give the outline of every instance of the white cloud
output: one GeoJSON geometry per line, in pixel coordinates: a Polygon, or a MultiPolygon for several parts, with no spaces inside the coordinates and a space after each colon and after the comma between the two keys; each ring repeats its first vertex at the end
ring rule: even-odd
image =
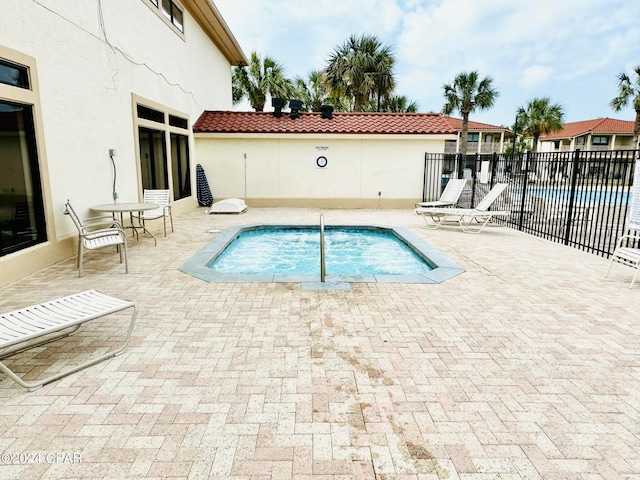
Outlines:
{"type": "Polygon", "coordinates": [[[519,79],[518,83],[527,90],[529,90],[533,88],[544,84],[552,76],[554,69],[548,66],[540,65],[532,65],[525,69],[519,79]]]}
{"type": "MultiPolygon", "coordinates": [[[[628,71],[640,61],[640,7],[632,12],[635,0],[493,0],[220,0],[215,2],[248,55],[253,50],[273,56],[286,66],[290,75],[305,75],[313,69],[323,68],[330,51],[351,34],[373,33],[385,43],[394,45],[397,63],[398,92],[418,102],[422,111],[439,111],[443,104],[442,85],[462,71],[477,70],[481,76],[492,76],[501,95],[494,109],[482,114],[484,121],[510,124],[513,110],[531,97],[544,95],[567,105],[575,98],[602,96],[600,102],[589,102],[594,105],[607,105],[603,98],[615,96],[615,75],[622,70],[628,71]],[[610,77],[611,81],[603,84],[602,79],[610,77]]],[[[590,107],[581,102],[571,111],[580,116],[590,107]]],[[[612,115],[608,110],[584,116],[589,117],[612,115]]]]}

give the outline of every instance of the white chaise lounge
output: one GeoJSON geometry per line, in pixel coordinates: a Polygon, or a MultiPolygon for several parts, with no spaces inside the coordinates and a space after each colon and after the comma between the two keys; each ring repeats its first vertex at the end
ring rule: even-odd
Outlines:
{"type": "Polygon", "coordinates": [[[631,281],[630,288],[633,287],[634,283],[640,272],[640,247],[635,247],[630,246],[631,242],[635,241],[637,246],[640,242],[640,229],[629,226],[629,233],[621,236],[618,240],[615,250],[611,255],[611,259],[604,277],[608,276],[609,272],[614,261],[636,269],[631,281]],[[636,233],[631,234],[632,231],[636,233]]]}
{"type": "Polygon", "coordinates": [[[118,355],[124,351],[129,342],[137,315],[137,308],[134,302],[119,299],[94,290],[90,290],[6,313],[0,314],[0,370],[20,385],[30,390],[34,390],[44,385],[118,355]],[[25,381],[4,363],[4,359],[17,353],[43,344],[62,337],[71,335],[77,331],[83,323],[127,309],[133,309],[130,325],[122,345],[87,361],[41,380],[25,381]]]}
{"type": "Polygon", "coordinates": [[[435,200],[426,202],[415,203],[415,208],[426,207],[455,207],[468,180],[464,179],[450,179],[444,189],[439,200],[435,200]]]}
{"type": "Polygon", "coordinates": [[[445,222],[457,222],[465,233],[479,233],[493,217],[500,216],[508,216],[512,213],[509,211],[490,211],[489,209],[492,205],[508,186],[506,183],[498,183],[492,188],[478,205],[474,209],[430,207],[422,207],[414,209],[415,214],[422,220],[422,228],[437,229],[445,222]]]}

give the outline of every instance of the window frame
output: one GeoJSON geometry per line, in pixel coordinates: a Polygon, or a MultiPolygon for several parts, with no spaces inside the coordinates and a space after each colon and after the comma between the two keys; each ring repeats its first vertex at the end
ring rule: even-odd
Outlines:
{"type": "Polygon", "coordinates": [[[174,0],[161,0],[162,4],[160,8],[163,14],[172,25],[176,28],[182,33],[184,33],[184,9],[179,7],[174,0]],[[181,20],[178,24],[176,21],[176,11],[180,13],[181,20]],[[165,5],[168,1],[168,11],[165,5]]]}
{"type": "Polygon", "coordinates": [[[608,146],[610,137],[605,135],[593,135],[592,138],[592,145],[604,146],[608,146]],[[600,140],[602,140],[603,138],[604,142],[600,140]]]}
{"type": "Polygon", "coordinates": [[[31,78],[28,66],[17,63],[0,57],[0,69],[4,65],[9,68],[13,68],[19,73],[18,77],[23,77],[24,82],[17,81],[16,83],[11,83],[0,81],[2,84],[18,88],[22,88],[26,90],[31,90],[31,78]]]}
{"type": "Polygon", "coordinates": [[[194,195],[192,155],[194,150],[193,145],[193,134],[189,115],[183,112],[177,111],[148,99],[132,94],[132,111],[135,135],[139,198],[143,197],[144,188],[142,181],[142,162],[140,156],[140,128],[164,133],[165,166],[167,187],[171,192],[172,201],[179,201],[186,198],[190,198],[194,195]],[[174,134],[185,137],[186,153],[186,170],[189,174],[188,180],[190,187],[188,196],[182,197],[180,192],[174,192],[174,186],[176,182],[175,176],[180,172],[174,172],[174,159],[172,153],[172,139],[174,134]],[[160,122],[138,117],[138,105],[163,114],[164,122],[160,122]],[[174,125],[172,119],[179,119],[184,127],[174,125]]]}
{"type": "Polygon", "coordinates": [[[32,202],[29,208],[30,214],[35,215],[34,226],[36,230],[34,239],[0,257],[0,262],[14,254],[19,255],[24,254],[41,245],[57,240],[51,197],[50,184],[47,164],[42,113],[40,106],[40,94],[36,59],[19,51],[0,45],[0,59],[9,64],[27,68],[29,87],[18,86],[0,82],[0,101],[21,106],[28,107],[32,131],[27,146],[29,150],[29,172],[32,202]]]}
{"type": "Polygon", "coordinates": [[[184,40],[185,40],[185,7],[177,0],[142,0],[165,24],[169,26],[174,33],[184,40]],[[175,16],[173,12],[174,8],[180,12],[182,21],[178,26],[174,20],[175,16]],[[170,11],[165,14],[164,3],[166,1],[170,1],[169,7],[170,11]]]}

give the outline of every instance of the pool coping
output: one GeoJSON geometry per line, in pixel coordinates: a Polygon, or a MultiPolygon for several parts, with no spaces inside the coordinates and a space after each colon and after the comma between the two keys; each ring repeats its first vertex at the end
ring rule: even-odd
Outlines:
{"type": "MultiPolygon", "coordinates": [[[[398,275],[325,275],[326,283],[390,283],[435,284],[441,283],[466,271],[460,266],[416,234],[405,228],[386,225],[327,225],[325,229],[343,228],[366,229],[390,232],[401,240],[434,269],[422,274],[398,275]]],[[[182,272],[208,282],[217,283],[257,282],[276,283],[293,283],[320,282],[320,272],[316,275],[252,274],[233,274],[218,272],[208,267],[242,232],[260,229],[295,228],[318,228],[317,224],[303,225],[263,224],[257,223],[225,228],[212,240],[177,269],[182,272]]]]}

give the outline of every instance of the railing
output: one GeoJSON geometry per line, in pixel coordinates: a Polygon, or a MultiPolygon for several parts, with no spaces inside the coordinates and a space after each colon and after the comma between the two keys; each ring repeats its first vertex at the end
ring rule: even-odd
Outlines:
{"type": "MultiPolygon", "coordinates": [[[[497,142],[484,142],[480,143],[480,153],[483,154],[500,153],[500,143],[496,141],[497,142]]],[[[455,154],[460,146],[453,142],[451,143],[445,143],[444,153],[450,154],[451,153],[455,154]]],[[[468,154],[474,154],[478,152],[478,142],[467,142],[467,150],[468,154]]],[[[502,145],[507,145],[506,143],[502,145]]]]}
{"type": "Polygon", "coordinates": [[[626,150],[604,151],[577,151],[571,152],[552,152],[509,155],[468,155],[426,154],[422,201],[437,200],[449,178],[471,178],[459,202],[460,207],[474,207],[495,183],[504,182],[509,184],[508,192],[500,197],[494,204],[493,209],[512,211],[511,216],[502,222],[508,226],[528,233],[604,256],[609,256],[615,247],[617,239],[625,232],[625,223],[631,207],[632,187],[636,159],[640,159],[640,151],[626,150]]]}
{"type": "Polygon", "coordinates": [[[320,214],[320,278],[321,282],[325,282],[325,278],[326,270],[325,261],[324,238],[324,221],[323,214],[320,214]]]}

